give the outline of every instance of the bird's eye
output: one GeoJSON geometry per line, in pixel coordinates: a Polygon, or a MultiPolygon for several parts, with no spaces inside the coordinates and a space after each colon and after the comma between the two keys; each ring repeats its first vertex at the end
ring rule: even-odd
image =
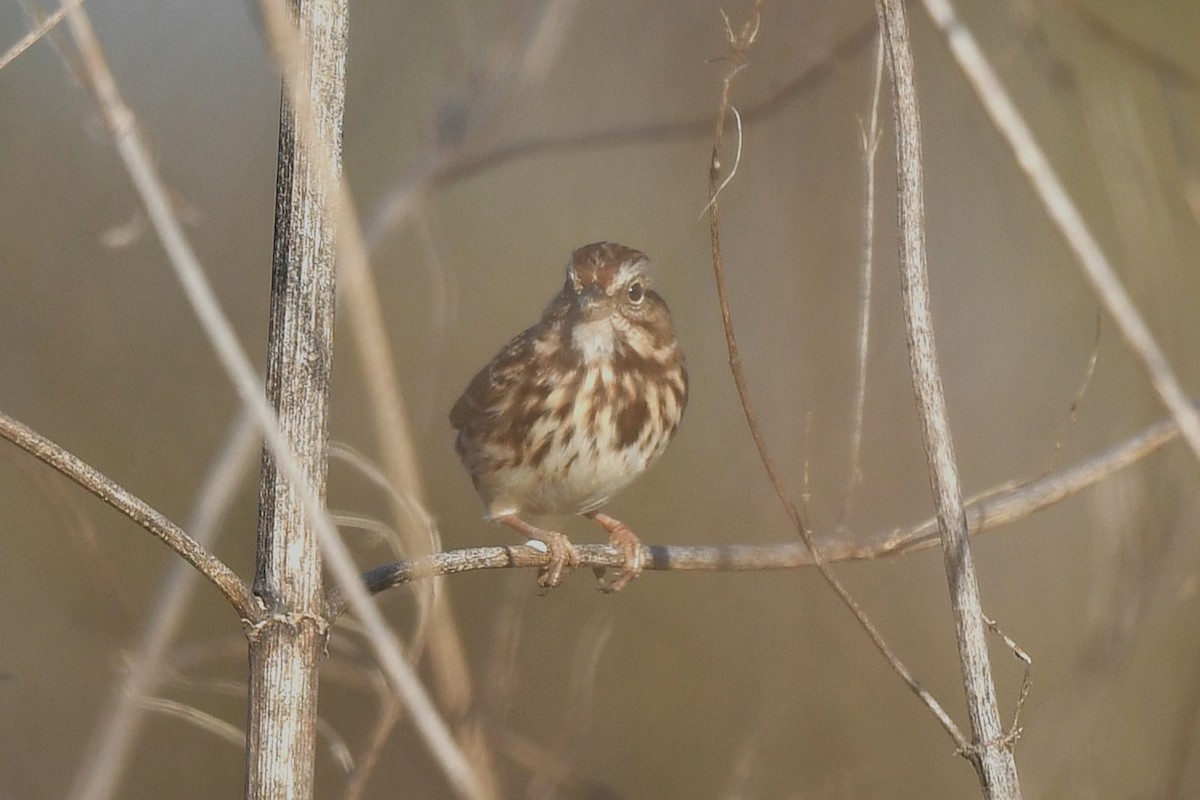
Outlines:
{"type": "Polygon", "coordinates": [[[630,301],[635,304],[640,304],[644,298],[644,289],[641,283],[632,283],[628,289],[628,296],[630,301]]]}

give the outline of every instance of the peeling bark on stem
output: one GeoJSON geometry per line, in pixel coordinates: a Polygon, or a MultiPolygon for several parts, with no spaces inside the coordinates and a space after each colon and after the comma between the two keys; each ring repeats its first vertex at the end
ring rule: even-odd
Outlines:
{"type": "Polygon", "coordinates": [[[965,753],[977,770],[985,798],[1019,799],[1021,795],[1010,739],[1001,728],[986,643],[986,635],[948,419],[933,333],[925,252],[922,159],[919,116],[903,0],[880,0],[878,7],[881,28],[885,31],[888,59],[891,68],[897,145],[901,280],[908,344],[914,387],[941,536],[972,733],[972,747],[965,753]]]}
{"type": "MultiPolygon", "coordinates": [[[[269,448],[264,448],[254,591],[267,608],[266,618],[250,632],[250,689],[247,732],[247,798],[311,798],[315,757],[318,659],[327,633],[319,541],[299,492],[278,468],[269,448]]],[[[281,109],[274,249],[268,346],[267,396],[278,417],[280,429],[314,492],[323,498],[327,467],[328,421],[334,304],[334,213],[313,144],[303,140],[285,90],[281,109]]],[[[302,74],[294,77],[310,96],[321,148],[339,161],[344,92],[343,76],[346,45],[346,8],[337,0],[304,0],[296,10],[307,47],[302,74]]]]}

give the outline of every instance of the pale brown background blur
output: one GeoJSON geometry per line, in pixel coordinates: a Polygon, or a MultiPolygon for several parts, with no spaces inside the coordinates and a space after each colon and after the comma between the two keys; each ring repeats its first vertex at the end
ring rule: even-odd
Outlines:
{"type": "MultiPolygon", "coordinates": [[[[537,744],[620,797],[977,797],[976,777],[928,712],[910,695],[813,571],[765,574],[647,574],[618,597],[600,596],[584,574],[539,599],[530,572],[490,572],[447,580],[488,721],[537,744]],[[496,654],[502,625],[518,622],[512,665],[496,654]]],[[[709,259],[704,209],[711,132],[689,138],[521,158],[439,188],[413,221],[387,234],[373,259],[435,513],[447,548],[514,540],[488,524],[451,447],[446,411],[472,373],[510,336],[537,318],[572,247],[606,237],[650,253],[689,358],[693,398],[679,436],[660,464],[609,507],[651,543],[771,542],[794,536],[757,463],[729,378],[709,259]]],[[[150,231],[117,240],[138,226],[139,205],[92,100],[45,41],[0,74],[0,408],[69,448],[180,522],[235,411],[235,399],[150,231]]],[[[1196,590],[1197,462],[1176,444],[1102,486],[975,543],[985,609],[1035,660],[1017,758],[1027,797],[1141,798],[1200,795],[1194,735],[1200,649],[1196,590]]],[[[909,11],[925,135],[929,257],[938,341],[965,490],[970,493],[1074,463],[1163,414],[1108,319],[1101,328],[1096,371],[1072,424],[1069,410],[1095,344],[1096,301],[920,8],[909,11]]],[[[1199,150],[1200,6],[1193,2],[974,2],[961,7],[1191,392],[1200,390],[1199,150]],[[1190,83],[1155,70],[1138,47],[1194,76],[1190,83]],[[1126,37],[1117,41],[1087,25],[1084,6],[1126,37]]],[[[869,106],[874,50],[869,36],[810,88],[746,131],[740,172],[722,196],[724,254],[745,366],[772,447],[796,496],[808,465],[813,518],[820,536],[834,536],[848,476],[863,186],[859,125],[869,106]]],[[[46,470],[6,445],[0,462],[0,800],[62,797],[170,555],[146,534],[81,491],[46,489],[46,470]],[[99,555],[80,545],[78,514],[94,526],[99,555]]],[[[269,270],[279,88],[251,3],[93,0],[87,4],[121,85],[187,215],[194,243],[247,348],[261,364],[269,270]]],[[[519,1],[352,3],[344,168],[366,223],[439,139],[452,141],[542,9],[519,1]]],[[[714,117],[725,67],[721,6],[740,25],[746,2],[580,2],[542,82],[507,96],[476,142],[484,149],[530,138],[714,117]]],[[[866,536],[931,514],[897,302],[891,124],[880,151],[878,254],[863,459],[850,530],[866,536]]],[[[903,658],[966,727],[941,555],[933,551],[838,570],[903,658]]],[[[873,20],[871,3],[773,2],[734,94],[743,109],[762,101],[873,20]]],[[[151,717],[118,797],[237,797],[242,788],[241,750],[175,718],[151,717]]],[[[245,679],[238,621],[208,586],[200,588],[180,645],[213,655],[167,694],[241,726],[245,704],[211,682],[245,679]]],[[[368,797],[450,795],[415,731],[401,722],[369,787],[368,797]]],[[[343,336],[336,363],[333,437],[371,454],[374,446],[354,360],[343,336]]],[[[378,708],[373,695],[326,678],[321,715],[358,753],[378,708]]],[[[250,575],[256,494],[249,481],[217,551],[243,575],[250,575]]],[[[332,468],[330,506],[382,518],[387,501],[345,465],[332,468]]],[[[998,642],[992,654],[1004,718],[1011,718],[1022,672],[998,642]]],[[[31,27],[17,2],[0,3],[0,50],[31,27]]],[[[346,778],[322,743],[317,796],[340,797],[346,778]]],[[[396,590],[379,601],[401,630],[410,629],[410,595],[396,590]]],[[[529,772],[500,755],[507,795],[528,796],[529,772]]],[[[358,539],[363,567],[385,560],[385,549],[358,539]]],[[[593,528],[571,520],[564,530],[595,541],[593,528]]]]}

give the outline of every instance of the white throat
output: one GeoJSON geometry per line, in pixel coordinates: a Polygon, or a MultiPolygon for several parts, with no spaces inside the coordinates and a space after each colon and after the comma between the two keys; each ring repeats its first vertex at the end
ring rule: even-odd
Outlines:
{"type": "Polygon", "coordinates": [[[601,360],[608,360],[612,355],[614,350],[615,334],[612,321],[608,319],[602,319],[591,322],[577,324],[572,333],[572,344],[580,352],[585,363],[594,363],[601,360]]]}

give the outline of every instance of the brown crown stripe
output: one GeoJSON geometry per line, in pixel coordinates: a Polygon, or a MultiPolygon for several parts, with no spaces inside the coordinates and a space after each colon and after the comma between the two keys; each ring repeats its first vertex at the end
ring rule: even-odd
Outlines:
{"type": "Polygon", "coordinates": [[[581,247],[573,252],[570,263],[570,270],[580,284],[585,287],[596,285],[607,291],[623,265],[649,260],[644,254],[634,249],[617,244],[606,242],[598,242],[581,247]]]}

